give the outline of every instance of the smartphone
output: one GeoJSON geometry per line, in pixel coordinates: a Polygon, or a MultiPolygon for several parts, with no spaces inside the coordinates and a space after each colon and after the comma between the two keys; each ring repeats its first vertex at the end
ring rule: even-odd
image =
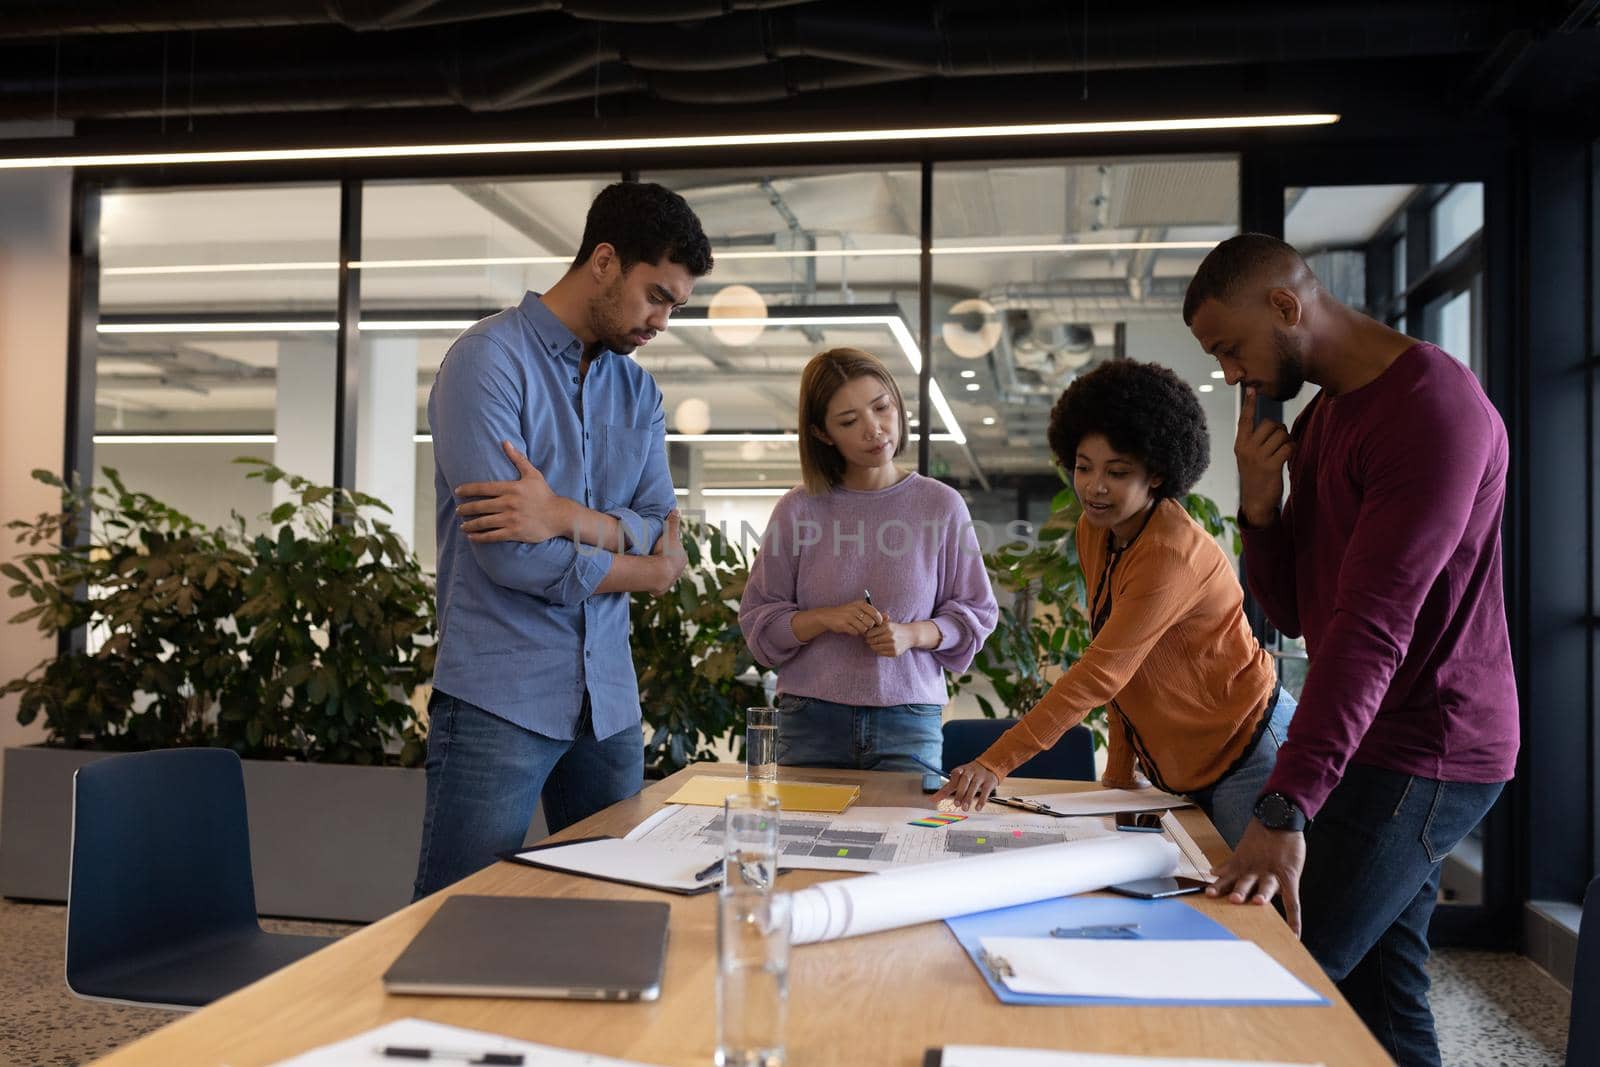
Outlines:
{"type": "Polygon", "coordinates": [[[925,773],[922,778],[921,789],[924,794],[931,794],[937,792],[945,783],[946,779],[941,775],[930,773],[925,773]]]}
{"type": "Polygon", "coordinates": [[[1118,831],[1159,833],[1163,832],[1160,812],[1123,812],[1115,814],[1115,826],[1118,831]]]}
{"type": "Polygon", "coordinates": [[[1108,891],[1123,895],[1145,899],[1157,899],[1198,892],[1205,888],[1207,883],[1194,879],[1175,876],[1171,877],[1153,878],[1107,886],[1108,891]]]}

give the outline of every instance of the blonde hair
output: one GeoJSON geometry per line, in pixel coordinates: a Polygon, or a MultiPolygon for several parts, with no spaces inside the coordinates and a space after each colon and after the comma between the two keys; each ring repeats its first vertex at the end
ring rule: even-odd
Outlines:
{"type": "Polygon", "coordinates": [[[842,347],[821,352],[809,361],[802,373],[798,410],[799,450],[803,481],[808,493],[814,496],[825,494],[839,484],[845,469],[845,460],[836,447],[816,435],[826,433],[827,408],[836,392],[849,382],[862,377],[873,377],[890,393],[897,410],[898,436],[894,454],[897,458],[906,448],[909,430],[907,413],[898,384],[883,363],[870,353],[854,348],[842,347]]]}

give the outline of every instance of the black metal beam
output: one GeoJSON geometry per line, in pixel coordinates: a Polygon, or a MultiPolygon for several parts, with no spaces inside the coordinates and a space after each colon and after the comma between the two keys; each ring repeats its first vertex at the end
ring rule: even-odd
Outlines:
{"type": "Polygon", "coordinates": [[[341,185],[340,246],[339,250],[335,395],[334,458],[333,484],[341,488],[354,489],[356,485],[359,399],[360,395],[360,335],[358,325],[360,309],[360,270],[351,269],[350,263],[360,258],[363,184],[347,178],[341,185]]]}

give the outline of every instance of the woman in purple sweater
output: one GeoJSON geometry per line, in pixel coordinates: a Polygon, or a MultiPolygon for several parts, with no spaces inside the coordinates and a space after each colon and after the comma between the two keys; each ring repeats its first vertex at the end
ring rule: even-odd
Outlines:
{"type": "Polygon", "coordinates": [[[804,483],[781,498],[774,509],[742,600],[739,621],[756,660],[777,670],[780,708],[777,752],[779,764],[908,771],[941,765],[941,709],[948,699],[943,671],[964,672],[996,624],[998,611],[967,508],[960,494],[946,485],[895,466],[908,438],[905,408],[896,382],[879,360],[860,349],[838,348],[814,356],[803,372],[799,405],[800,458],[804,483]]]}

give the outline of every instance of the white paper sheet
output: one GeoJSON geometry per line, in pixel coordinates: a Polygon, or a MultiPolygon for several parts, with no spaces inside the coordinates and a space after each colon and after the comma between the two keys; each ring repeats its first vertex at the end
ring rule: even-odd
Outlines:
{"type": "Polygon", "coordinates": [[[1180,860],[1177,847],[1160,835],[1114,833],[1110,836],[1000,851],[939,863],[921,864],[813,886],[793,893],[793,943],[802,944],[854,936],[986,910],[1101,889],[1106,885],[1173,874],[1180,860]]]}
{"type": "Polygon", "coordinates": [[[1192,801],[1154,788],[1132,789],[1116,789],[1100,788],[1071,792],[1040,794],[1016,794],[1028,800],[1045,804],[1057,812],[1070,815],[1105,815],[1128,812],[1154,811],[1192,806],[1192,801]]]}
{"type": "MultiPolygon", "coordinates": [[[[783,812],[780,818],[779,868],[861,872],[881,872],[914,865],[1009,852],[1076,841],[1144,836],[1118,832],[1111,817],[1056,818],[995,807],[943,827],[912,826],[912,822],[940,814],[928,808],[896,807],[859,807],[837,814],[783,812]]],[[[628,833],[627,840],[652,843],[667,849],[696,850],[713,849],[704,862],[721,853],[722,815],[719,809],[669,804],[628,833]]],[[[1210,863],[1175,818],[1164,819],[1165,834],[1180,850],[1178,874],[1208,881],[1210,863]]]]}
{"type": "Polygon", "coordinates": [[[941,1067],[1322,1067],[1322,1064],[1293,1064],[1276,1062],[1130,1056],[988,1046],[945,1046],[942,1051],[941,1067]]]}
{"type": "Polygon", "coordinates": [[[1255,944],[1249,941],[1097,939],[1030,937],[995,937],[980,940],[990,958],[1003,961],[1010,973],[1001,972],[1001,980],[1013,991],[1030,994],[1084,996],[1126,999],[1221,1001],[1322,1001],[1319,996],[1255,944]]]}
{"type": "Polygon", "coordinates": [[[531,861],[577,874],[657,886],[663,888],[692,891],[721,884],[721,871],[708,880],[695,879],[697,873],[722,858],[722,847],[708,842],[675,847],[657,842],[607,838],[533,850],[521,854],[531,861]]]}
{"type": "Polygon", "coordinates": [[[626,1061],[517,1040],[491,1033],[460,1028],[413,1018],[405,1017],[339,1042],[323,1046],[278,1063],[275,1067],[355,1067],[360,1064],[386,1067],[423,1061],[385,1057],[381,1050],[386,1046],[421,1047],[475,1052],[523,1053],[525,1067],[650,1067],[636,1061],[626,1061]]]}

